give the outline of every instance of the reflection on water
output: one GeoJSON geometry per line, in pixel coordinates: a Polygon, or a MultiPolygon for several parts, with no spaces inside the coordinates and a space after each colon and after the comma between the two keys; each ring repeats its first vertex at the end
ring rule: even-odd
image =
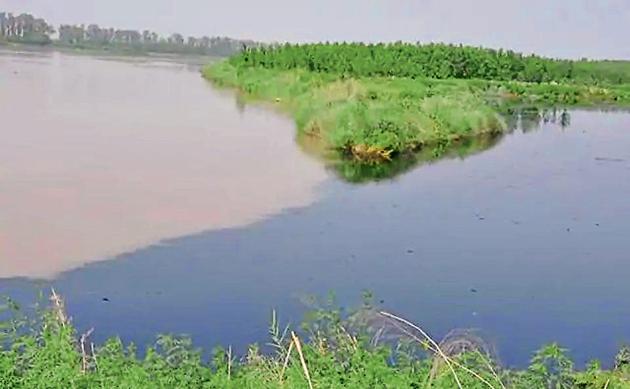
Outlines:
{"type": "Polygon", "coordinates": [[[549,109],[542,109],[535,107],[525,107],[512,111],[507,115],[509,128],[520,128],[524,132],[529,132],[539,129],[542,124],[552,123],[557,124],[563,129],[571,125],[571,115],[567,110],[549,109]]]}
{"type": "Polygon", "coordinates": [[[362,183],[394,178],[399,175],[415,168],[441,160],[457,158],[462,159],[484,151],[498,144],[502,137],[500,134],[466,138],[451,144],[446,147],[424,148],[417,152],[400,157],[386,163],[378,164],[373,164],[363,163],[351,158],[331,158],[326,162],[330,169],[334,171],[339,177],[346,181],[354,183],[362,183]]]}
{"type": "MultiPolygon", "coordinates": [[[[608,366],[619,345],[630,340],[630,303],[628,223],[630,216],[630,114],[574,111],[570,127],[563,129],[560,123],[542,123],[538,132],[518,129],[504,136],[499,145],[465,159],[447,159],[412,170],[392,181],[356,185],[333,179],[326,184],[325,196],[308,207],[296,208],[246,226],[216,230],[179,238],[61,274],[51,282],[66,298],[70,314],[81,331],[95,327],[98,341],[113,334],[142,345],[153,341],[156,333],[189,333],[196,344],[209,350],[216,344],[232,345],[237,353],[245,352],[247,343],[266,341],[270,310],[276,308],[283,323],[297,323],[304,312],[303,296],[335,291],[342,306],[356,306],[363,290],[371,290],[385,308],[420,324],[438,339],[454,328],[478,328],[497,348],[501,361],[510,366],[527,364],[533,350],[554,340],[566,347],[581,365],[591,358],[601,358],[608,366]]],[[[0,291],[30,303],[39,286],[19,280],[0,281],[0,291]]]]}
{"type": "Polygon", "coordinates": [[[308,205],[316,199],[316,187],[328,177],[321,164],[308,158],[296,148],[292,136],[295,130],[289,120],[256,108],[239,111],[234,107],[233,98],[220,95],[204,82],[192,65],[163,60],[129,59],[124,62],[37,52],[14,54],[4,51],[0,57],[0,210],[0,278],[16,276],[47,277],[87,262],[101,259],[170,238],[206,230],[245,225],[286,208],[308,205]]]}
{"type": "MultiPolygon", "coordinates": [[[[324,154],[323,162],[343,180],[354,183],[363,183],[391,179],[412,169],[444,159],[462,159],[487,150],[499,144],[505,134],[488,134],[486,135],[466,138],[443,145],[423,148],[416,152],[407,154],[394,159],[390,162],[378,164],[361,162],[351,157],[343,157],[323,150],[316,144],[317,140],[304,135],[299,139],[302,148],[314,154],[324,154]]],[[[542,109],[531,107],[511,110],[504,115],[508,128],[507,133],[517,130],[527,132],[540,129],[542,124],[559,124],[562,129],[570,125],[570,114],[567,110],[547,109],[542,109]]]]}

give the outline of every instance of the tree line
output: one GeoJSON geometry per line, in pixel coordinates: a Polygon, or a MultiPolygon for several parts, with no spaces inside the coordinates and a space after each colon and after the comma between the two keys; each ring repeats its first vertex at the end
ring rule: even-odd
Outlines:
{"type": "Polygon", "coordinates": [[[24,13],[16,16],[10,13],[0,12],[0,39],[11,41],[21,41],[33,43],[42,43],[40,44],[50,43],[50,34],[56,33],[54,27],[48,24],[44,19],[35,17],[29,14],[24,13]]]}
{"type": "Polygon", "coordinates": [[[386,44],[341,43],[289,44],[250,48],[231,59],[232,64],[239,66],[257,66],[266,68],[291,69],[300,68],[315,72],[330,73],[354,77],[400,77],[415,78],[424,77],[440,79],[456,78],[461,79],[480,79],[506,81],[545,82],[585,81],[592,82],[604,82],[617,84],[630,82],[630,63],[622,61],[600,61],[551,59],[535,55],[526,55],[509,50],[496,50],[486,48],[447,44],[418,44],[397,42],[386,44]]]}
{"type": "Polygon", "coordinates": [[[53,43],[57,45],[81,48],[108,49],[128,49],[139,51],[151,52],[200,54],[222,56],[228,56],[247,48],[256,47],[260,44],[250,40],[239,40],[226,37],[185,37],[181,34],[177,33],[164,37],[155,32],[147,30],[142,31],[118,29],[101,27],[97,24],[81,25],[75,25],[61,24],[57,30],[43,19],[25,13],[15,16],[10,13],[0,12],[0,39],[11,42],[45,44],[53,43]],[[52,34],[58,34],[55,40],[51,39],[52,34]]]}

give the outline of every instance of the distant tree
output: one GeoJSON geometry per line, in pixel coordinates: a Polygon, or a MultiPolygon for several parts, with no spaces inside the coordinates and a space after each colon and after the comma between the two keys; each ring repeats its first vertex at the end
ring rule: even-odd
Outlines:
{"type": "Polygon", "coordinates": [[[100,44],[109,43],[106,36],[105,31],[95,24],[91,24],[87,26],[86,35],[86,39],[93,43],[100,44]]]}
{"type": "Polygon", "coordinates": [[[61,25],[59,28],[59,40],[65,43],[70,44],[77,44],[81,43],[85,41],[87,36],[86,31],[84,25],[61,25]]]}
{"type": "MultiPolygon", "coordinates": [[[[180,34],[176,33],[165,39],[156,33],[149,30],[139,32],[135,30],[116,30],[112,28],[101,28],[98,24],[80,25],[61,24],[58,29],[58,42],[64,45],[75,46],[87,46],[95,48],[113,45],[119,48],[131,47],[135,50],[157,52],[207,54],[228,56],[240,51],[245,48],[257,46],[255,42],[234,40],[229,38],[216,38],[205,37],[199,38],[191,36],[186,39],[180,34]]],[[[19,42],[32,43],[51,43],[50,35],[56,30],[43,19],[24,13],[17,16],[4,12],[0,12],[0,39],[19,42]]]]}
{"type": "Polygon", "coordinates": [[[200,44],[204,49],[208,49],[210,47],[211,39],[209,38],[210,37],[204,36],[200,39],[200,44]]]}
{"type": "Polygon", "coordinates": [[[184,38],[181,34],[177,33],[173,33],[169,38],[169,43],[177,45],[183,45],[184,43],[184,38]]]}
{"type": "Polygon", "coordinates": [[[45,19],[37,18],[30,14],[24,13],[17,16],[3,12],[0,15],[0,36],[7,40],[21,42],[46,44],[50,42],[50,34],[54,33],[54,28],[46,23],[45,19]]]}
{"type": "Polygon", "coordinates": [[[8,21],[7,18],[7,14],[4,12],[0,12],[0,37],[4,37],[6,34],[6,29],[8,21]]]}
{"type": "Polygon", "coordinates": [[[127,44],[135,44],[141,42],[142,35],[138,31],[132,30],[116,30],[114,34],[114,41],[118,43],[127,44]]]}

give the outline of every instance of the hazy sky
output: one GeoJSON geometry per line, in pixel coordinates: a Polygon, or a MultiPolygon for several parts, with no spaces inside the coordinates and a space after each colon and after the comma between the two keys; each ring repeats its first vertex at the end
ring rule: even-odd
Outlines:
{"type": "Polygon", "coordinates": [[[0,0],[0,9],[31,12],[41,16],[53,23],[93,23],[121,28],[150,29],[166,34],[177,31],[187,35],[223,35],[267,41],[312,41],[331,40],[390,41],[395,40],[418,41],[442,41],[508,48],[554,56],[573,57],[610,57],[630,59],[630,0],[347,0],[0,0]]]}

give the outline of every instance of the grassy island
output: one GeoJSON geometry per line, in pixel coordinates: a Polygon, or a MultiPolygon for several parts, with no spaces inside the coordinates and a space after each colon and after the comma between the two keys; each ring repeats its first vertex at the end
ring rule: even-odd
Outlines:
{"type": "Polygon", "coordinates": [[[508,51],[440,44],[419,45],[402,43],[368,45],[367,44],[331,44],[284,45],[249,49],[223,62],[207,66],[203,71],[204,76],[218,85],[236,88],[247,98],[274,104],[294,117],[300,133],[320,139],[325,146],[363,162],[382,162],[429,147],[447,148],[453,142],[468,138],[500,133],[508,129],[505,115],[518,107],[630,106],[630,61],[580,61],[558,60],[520,54],[508,51]]]}

